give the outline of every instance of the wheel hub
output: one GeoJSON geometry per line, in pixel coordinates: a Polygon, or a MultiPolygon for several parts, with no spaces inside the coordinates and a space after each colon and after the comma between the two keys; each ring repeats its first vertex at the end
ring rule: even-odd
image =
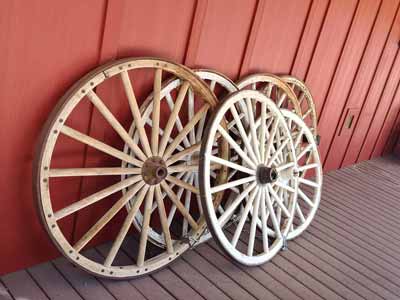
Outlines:
{"type": "Polygon", "coordinates": [[[257,181],[261,184],[266,184],[274,182],[278,179],[278,173],[275,168],[271,168],[264,165],[261,165],[257,167],[256,174],[257,181]]]}
{"type": "Polygon", "coordinates": [[[168,174],[167,167],[165,163],[162,159],[163,158],[159,157],[154,156],[149,158],[143,163],[142,170],[142,175],[143,179],[147,184],[151,185],[155,185],[159,183],[166,178],[168,174]]]}

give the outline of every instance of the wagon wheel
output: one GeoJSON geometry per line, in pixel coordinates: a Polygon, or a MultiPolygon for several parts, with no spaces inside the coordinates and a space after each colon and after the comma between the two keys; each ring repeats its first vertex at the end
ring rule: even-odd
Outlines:
{"type": "Polygon", "coordinates": [[[246,265],[259,265],[271,259],[282,247],[291,225],[295,206],[297,180],[295,172],[285,172],[292,167],[295,162],[293,144],[290,134],[282,114],[274,102],[258,91],[242,90],[231,95],[220,105],[208,123],[202,144],[200,166],[200,188],[204,212],[209,230],[224,251],[235,260],[246,265]],[[237,170],[237,177],[224,184],[215,184],[210,181],[210,166],[215,163],[228,167],[228,171],[237,170]],[[230,204],[225,205],[225,210],[221,215],[213,207],[213,195],[218,192],[237,188],[241,191],[230,204]],[[226,160],[213,152],[215,141],[226,140],[230,146],[232,154],[240,156],[242,160],[242,164],[226,160]],[[277,194],[278,189],[284,189],[288,191],[290,196],[286,204],[281,200],[281,196],[277,194]],[[240,119],[237,107],[246,106],[246,113],[244,119],[240,119]],[[233,126],[226,130],[220,124],[224,119],[233,126]],[[249,133],[245,128],[244,123],[250,124],[249,133]],[[279,208],[283,213],[279,219],[277,213],[279,208]],[[242,212],[236,211],[242,204],[244,208],[242,212]],[[242,145],[238,144],[238,140],[243,141],[242,145]],[[285,160],[281,159],[284,152],[285,160]],[[235,138],[239,133],[240,139],[235,138]],[[235,213],[236,217],[231,219],[235,213]]]}
{"type": "MultiPolygon", "coordinates": [[[[293,146],[296,152],[296,162],[291,171],[298,174],[298,196],[295,206],[293,223],[286,239],[292,239],[300,235],[309,225],[314,217],[319,205],[321,195],[322,181],[322,168],[315,139],[312,132],[301,118],[295,114],[287,110],[281,110],[284,116],[292,135],[293,146]]],[[[282,190],[278,191],[282,194],[284,199],[288,199],[288,195],[287,190],[282,190]]]]}
{"type": "Polygon", "coordinates": [[[300,106],[302,111],[301,115],[303,120],[311,130],[316,139],[318,145],[319,143],[319,138],[317,130],[317,122],[318,122],[315,104],[310,91],[307,87],[305,83],[299,79],[292,76],[286,75],[281,77],[290,87],[296,95],[300,106]]]}
{"type": "MultiPolygon", "coordinates": [[[[35,176],[34,187],[42,222],[53,242],[66,258],[79,267],[95,275],[112,278],[127,278],[139,276],[156,270],[168,264],[190,247],[189,242],[174,240],[167,223],[167,210],[173,203],[181,215],[189,223],[188,238],[198,239],[206,228],[204,219],[197,214],[191,214],[182,203],[170,185],[171,181],[189,190],[197,191],[197,189],[179,180],[172,174],[167,162],[177,159],[183,153],[190,153],[198,149],[200,145],[177,152],[176,149],[190,131],[217,102],[215,97],[204,82],[186,67],[167,61],[151,58],[127,58],[100,67],[91,72],[75,84],[64,96],[47,122],[42,134],[41,145],[35,164],[35,176]],[[160,94],[162,78],[169,75],[178,78],[183,82],[176,97],[173,111],[168,119],[174,119],[179,108],[179,104],[188,90],[193,91],[198,99],[198,109],[195,114],[179,132],[172,132],[171,122],[167,121],[163,131],[174,140],[167,146],[166,140],[159,135],[165,120],[160,120],[161,100],[160,94]],[[105,120],[117,138],[128,144],[135,156],[131,156],[108,144],[77,129],[80,118],[73,117],[75,109],[91,103],[93,107],[105,120]],[[119,181],[95,193],[67,205],[56,204],[54,185],[62,188],[65,181],[78,178],[83,180],[95,176],[109,176],[119,181]],[[79,146],[88,147],[87,157],[94,152],[114,159],[114,167],[102,165],[88,168],[71,166],[60,168],[54,164],[56,154],[63,157],[66,153],[59,153],[56,146],[65,141],[70,145],[73,139],[79,146]],[[122,118],[118,119],[94,89],[111,82],[118,85],[124,103],[136,126],[139,130],[140,143],[135,143],[122,124],[122,118]],[[74,240],[65,232],[64,223],[85,210],[93,213],[93,207],[99,204],[111,206],[101,216],[85,233],[74,240]],[[117,214],[122,218],[122,227],[119,223],[110,247],[102,259],[96,259],[86,254],[85,249],[101,231],[114,221],[117,214]],[[149,74],[152,78],[153,93],[155,97],[152,108],[152,129],[146,126],[139,110],[135,85],[138,81],[146,79],[149,74]],[[149,224],[154,222],[160,225],[167,248],[157,252],[150,251],[147,241],[149,224]],[[126,243],[133,219],[139,211],[144,212],[145,219],[140,239],[135,241],[135,247],[126,243]],[[120,261],[118,258],[126,244],[133,261],[120,261]],[[154,200],[157,204],[158,210],[156,214],[150,213],[154,200]],[[132,205],[127,213],[122,209],[128,202],[132,205]],[[129,167],[121,167],[121,161],[128,163],[129,167]],[[118,195],[123,188],[127,189],[125,194],[118,195]],[[120,181],[122,174],[130,176],[120,181]],[[168,194],[164,199],[162,193],[168,194]],[[135,74],[143,74],[135,78],[135,74]],[[115,201],[110,200],[114,195],[115,201]]],[[[68,194],[68,190],[63,190],[63,194],[68,194]]],[[[221,152],[224,157],[223,146],[221,152]]]]}
{"type": "Polygon", "coordinates": [[[295,93],[292,90],[280,77],[271,74],[264,73],[260,74],[253,74],[243,78],[237,82],[237,86],[241,89],[246,89],[255,90],[259,91],[263,93],[269,98],[273,100],[279,108],[284,108],[294,110],[298,115],[302,115],[301,107],[295,93]]]}
{"type": "MultiPolygon", "coordinates": [[[[167,167],[173,169],[177,179],[186,183],[190,188],[180,185],[177,191],[177,196],[184,199],[185,208],[189,210],[198,210],[202,215],[202,209],[200,201],[200,195],[192,192],[198,188],[198,164],[193,165],[193,162],[198,161],[198,158],[199,146],[197,150],[185,156],[181,156],[176,160],[172,160],[169,166],[167,160],[167,167]]],[[[234,83],[224,75],[211,70],[195,70],[196,75],[206,82],[210,88],[216,95],[220,99],[231,93],[236,92],[238,89],[234,83]]],[[[204,115],[200,120],[197,125],[192,128],[177,147],[178,151],[184,151],[185,148],[195,147],[201,144],[204,128],[208,115],[204,115]]],[[[174,104],[172,100],[172,94],[181,88],[182,84],[182,80],[173,78],[163,84],[160,95],[161,101],[166,103],[173,114],[174,104]]],[[[176,206],[173,205],[167,217],[168,223],[170,227],[180,223],[175,229],[180,231],[179,234],[182,238],[187,238],[189,225],[186,219],[177,221],[176,210],[176,206]]],[[[152,127],[152,121],[150,117],[151,111],[153,104],[153,94],[150,94],[142,105],[140,110],[147,126],[152,127]]],[[[166,247],[165,240],[162,232],[150,226],[148,230],[149,241],[158,246],[164,248],[166,247]]],[[[189,90],[180,109],[187,111],[190,120],[195,114],[195,106],[193,92],[189,90]]],[[[142,231],[143,221],[143,215],[139,210],[133,221],[138,231],[142,231]]],[[[133,139],[135,143],[139,142],[139,133],[136,129],[135,123],[133,122],[128,133],[133,139]]],[[[178,130],[182,130],[183,126],[179,113],[175,121],[175,125],[178,130]]],[[[204,233],[196,243],[200,243],[207,240],[212,236],[208,233],[204,233]]],[[[135,156],[127,143],[124,147],[124,152],[132,156],[135,156]]],[[[218,174],[212,169],[211,175],[215,180],[218,174]]],[[[127,206],[128,212],[134,203],[128,202],[127,206]]],[[[157,203],[153,203],[152,211],[157,210],[157,203]]],[[[127,163],[123,161],[122,168],[128,167],[127,163]]],[[[122,175],[122,180],[126,179],[127,175],[122,175]]],[[[171,188],[176,184],[171,181],[171,188]]],[[[160,140],[164,134],[160,132],[160,140]]],[[[168,146],[172,141],[172,139],[167,142],[168,146]]],[[[224,209],[219,205],[219,210],[224,209]]],[[[164,198],[167,193],[163,193],[164,198]]],[[[124,188],[123,193],[127,192],[124,188]]]]}

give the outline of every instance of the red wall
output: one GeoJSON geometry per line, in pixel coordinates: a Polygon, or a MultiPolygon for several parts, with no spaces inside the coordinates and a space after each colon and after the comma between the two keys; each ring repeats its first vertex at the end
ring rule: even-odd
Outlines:
{"type": "MultiPolygon", "coordinates": [[[[400,130],[400,58],[398,54],[400,30],[399,0],[288,0],[284,1],[264,0],[227,0],[211,1],[149,0],[145,1],[109,0],[64,1],[36,0],[3,0],[0,11],[0,138],[4,141],[0,150],[0,166],[3,175],[0,180],[1,203],[0,216],[0,230],[2,245],[0,249],[0,274],[5,273],[46,260],[57,255],[38,223],[31,192],[31,166],[35,141],[43,124],[54,105],[68,87],[90,69],[107,60],[128,56],[161,56],[195,67],[214,68],[236,79],[252,72],[267,72],[293,74],[305,80],[314,96],[319,114],[319,128],[322,136],[321,153],[326,171],[391,152],[395,146],[400,130]],[[342,129],[342,125],[349,114],[355,116],[352,128],[342,129]]],[[[94,113],[84,126],[93,133],[102,129],[95,127],[97,117],[94,113]]]]}

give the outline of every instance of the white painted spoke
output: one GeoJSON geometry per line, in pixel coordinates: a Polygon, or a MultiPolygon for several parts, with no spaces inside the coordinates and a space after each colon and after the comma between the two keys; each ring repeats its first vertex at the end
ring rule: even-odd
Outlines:
{"type": "Polygon", "coordinates": [[[61,128],[61,132],[67,136],[78,141],[94,148],[116,158],[129,163],[138,167],[142,166],[143,162],[132,157],[123,152],[112,147],[91,137],[73,129],[65,125],[61,128]]]}
{"type": "Polygon", "coordinates": [[[240,147],[230,136],[221,125],[219,125],[218,130],[225,139],[234,149],[242,158],[244,160],[252,167],[253,167],[255,170],[256,166],[254,163],[240,147]]]}
{"type": "Polygon", "coordinates": [[[306,220],[304,216],[298,203],[296,203],[296,205],[295,209],[297,214],[300,218],[300,219],[303,224],[306,220]]]}
{"type": "Polygon", "coordinates": [[[298,133],[294,142],[294,147],[296,150],[299,145],[302,139],[302,137],[304,133],[304,129],[302,128],[299,133],[298,133]]]}
{"type": "Polygon", "coordinates": [[[49,170],[49,177],[64,177],[85,176],[96,176],[119,175],[128,175],[141,174],[141,168],[128,168],[109,167],[105,168],[57,168],[49,170]]]}
{"type": "Polygon", "coordinates": [[[310,108],[303,114],[302,119],[304,120],[311,114],[312,110],[312,108],[310,108]]]}
{"type": "Polygon", "coordinates": [[[133,116],[133,120],[138,131],[140,140],[143,147],[147,156],[151,156],[152,154],[149,142],[146,133],[144,129],[144,123],[142,119],[135,95],[133,90],[129,76],[127,71],[121,72],[121,77],[123,84],[125,93],[128,99],[128,102],[133,116]]]}
{"type": "Polygon", "coordinates": [[[254,202],[252,215],[251,220],[250,231],[248,243],[247,255],[249,256],[253,256],[254,248],[255,237],[256,233],[258,216],[259,209],[261,196],[262,191],[263,190],[259,189],[254,202]]]}
{"type": "Polygon", "coordinates": [[[275,136],[279,123],[278,119],[275,119],[273,122],[272,128],[268,138],[269,138],[268,142],[266,147],[265,154],[264,162],[267,162],[268,158],[269,158],[271,149],[273,146],[273,144],[275,136]]]}
{"type": "Polygon", "coordinates": [[[282,92],[282,94],[279,99],[277,103],[277,105],[278,107],[282,107],[282,105],[286,98],[287,94],[284,92],[282,92]]]}
{"type": "Polygon", "coordinates": [[[230,218],[237,208],[242,202],[243,199],[249,195],[256,186],[257,182],[253,182],[247,187],[244,190],[240,195],[236,196],[235,200],[227,207],[225,207],[225,210],[223,214],[219,217],[218,221],[220,226],[223,227],[230,219],[230,218]]]}
{"type": "Polygon", "coordinates": [[[197,141],[201,141],[204,129],[204,127],[207,115],[205,114],[201,119],[198,124],[197,132],[196,133],[195,142],[197,141]]]}
{"type": "Polygon", "coordinates": [[[261,192],[262,190],[261,196],[262,194],[261,201],[261,220],[262,226],[261,224],[262,229],[262,233],[263,239],[262,238],[263,244],[263,248],[264,252],[268,253],[269,251],[268,231],[267,222],[267,216],[265,203],[266,199],[266,197],[265,193],[267,192],[265,187],[262,187],[261,192]]]}
{"type": "MultiPolygon", "coordinates": [[[[252,103],[250,98],[246,98],[246,103],[248,112],[250,131],[252,139],[253,148],[255,153],[259,163],[261,161],[259,149],[259,143],[256,131],[254,116],[256,112],[254,111],[253,110],[252,103]]],[[[243,135],[242,138],[244,138],[243,135]]]]}
{"type": "Polygon", "coordinates": [[[308,180],[300,177],[299,179],[298,177],[298,180],[299,182],[315,188],[319,188],[319,184],[313,181],[308,180]]]}
{"type": "Polygon", "coordinates": [[[298,162],[307,152],[308,152],[312,150],[313,146],[312,144],[309,144],[306,148],[305,147],[297,157],[298,162]]]}
{"type": "MultiPolygon", "coordinates": [[[[268,211],[272,221],[276,236],[280,238],[281,238],[282,234],[281,236],[280,226],[277,220],[277,218],[273,208],[271,199],[269,194],[267,190],[266,195],[266,202],[268,211]]],[[[269,185],[268,187],[269,191],[273,190],[269,185]]]]}
{"type": "Polygon", "coordinates": [[[212,161],[218,164],[220,164],[228,167],[251,175],[255,175],[255,170],[239,165],[230,161],[220,158],[216,156],[211,155],[210,157],[210,161],[212,161]]]}
{"type": "Polygon", "coordinates": [[[259,159],[260,158],[256,157],[253,147],[255,145],[251,145],[251,141],[249,139],[237,112],[235,106],[231,106],[230,110],[235,121],[240,134],[241,139],[242,139],[247,150],[251,158],[256,165],[259,161],[259,159]]]}
{"type": "Polygon", "coordinates": [[[243,178],[234,181],[223,184],[222,184],[215,186],[210,189],[211,194],[222,191],[223,190],[230,189],[239,185],[240,185],[244,184],[248,182],[254,181],[256,180],[256,176],[251,176],[243,178]]]}
{"type": "Polygon", "coordinates": [[[288,191],[292,193],[295,193],[295,189],[281,182],[277,181],[275,183],[276,187],[277,186],[288,191]]]}
{"type": "Polygon", "coordinates": [[[243,230],[244,225],[248,215],[253,203],[255,198],[258,193],[259,189],[257,186],[250,194],[248,201],[245,206],[244,210],[241,216],[238,224],[234,233],[231,243],[235,248],[243,230]]]}
{"type": "Polygon", "coordinates": [[[316,168],[317,168],[320,166],[316,163],[312,163],[314,164],[310,164],[298,167],[298,171],[300,172],[311,169],[316,168]]]}
{"type": "Polygon", "coordinates": [[[274,161],[278,158],[278,156],[286,146],[290,140],[290,138],[287,138],[278,148],[274,154],[272,156],[269,161],[267,165],[268,166],[270,167],[274,161]]]}
{"type": "Polygon", "coordinates": [[[263,163],[264,160],[265,154],[265,133],[266,125],[265,127],[266,119],[266,111],[267,107],[265,102],[262,102],[261,105],[261,122],[259,127],[260,131],[260,155],[263,163]]]}
{"type": "Polygon", "coordinates": [[[276,170],[277,171],[279,172],[289,168],[293,168],[295,165],[295,163],[294,162],[290,162],[285,164],[284,164],[277,167],[276,170]]]}
{"type": "Polygon", "coordinates": [[[289,218],[290,216],[290,214],[288,210],[282,202],[281,198],[279,196],[274,189],[270,186],[269,185],[269,190],[272,196],[275,200],[275,201],[282,210],[287,217],[289,218]]]}
{"type": "Polygon", "coordinates": [[[304,194],[304,193],[299,187],[298,190],[298,194],[310,207],[314,207],[314,204],[308,196],[304,194]]]}

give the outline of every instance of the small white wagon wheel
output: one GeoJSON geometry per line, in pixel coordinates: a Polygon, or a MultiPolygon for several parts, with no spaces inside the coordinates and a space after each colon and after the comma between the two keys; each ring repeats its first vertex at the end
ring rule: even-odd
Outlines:
{"type": "MultiPolygon", "coordinates": [[[[184,151],[189,152],[193,149],[178,152],[177,148],[181,141],[209,110],[217,104],[217,100],[206,84],[189,69],[176,63],[154,58],[127,58],[104,65],[87,74],[66,93],[48,120],[42,134],[41,144],[34,167],[34,189],[42,222],[54,244],[72,263],[95,275],[112,278],[129,278],[139,276],[156,270],[168,264],[189,248],[189,244],[183,241],[173,240],[167,222],[167,205],[175,204],[182,217],[187,220],[190,227],[187,235],[193,239],[198,239],[206,228],[204,218],[190,213],[167,182],[174,182],[190,190],[197,190],[172,176],[166,162],[176,158],[184,151]],[[174,140],[168,145],[158,133],[165,120],[160,120],[161,102],[160,94],[163,76],[172,76],[182,81],[171,115],[174,120],[179,103],[188,90],[193,91],[197,97],[198,109],[195,114],[180,132],[173,133],[168,121],[163,130],[174,140]],[[107,122],[121,140],[129,145],[130,149],[135,156],[128,155],[117,148],[78,130],[79,119],[73,117],[74,109],[92,103],[94,108],[107,122]],[[74,166],[60,167],[54,164],[54,156],[67,155],[57,151],[57,145],[63,141],[70,143],[73,139],[78,145],[87,146],[115,159],[116,167],[100,165],[96,167],[82,168],[74,166]],[[88,176],[110,176],[119,181],[93,194],[68,204],[60,203],[53,197],[55,182],[60,188],[60,181],[75,178],[88,178],[88,176]],[[140,143],[135,143],[118,118],[99,96],[95,88],[107,82],[113,83],[119,88],[122,101],[127,106],[125,117],[132,116],[139,133],[140,143]],[[116,215],[124,212],[123,208],[129,202],[131,206],[118,228],[110,247],[103,260],[97,260],[87,255],[83,250],[116,215]],[[63,229],[63,223],[85,209],[91,210],[98,203],[108,204],[111,206],[87,232],[73,240],[63,229]],[[140,112],[135,89],[135,81],[147,79],[143,74],[151,75],[154,99],[152,107],[152,128],[147,128],[140,112]],[[134,217],[141,209],[144,213],[144,224],[135,248],[131,247],[127,250],[133,257],[134,262],[128,264],[116,260],[130,229],[134,217]],[[149,222],[156,221],[162,229],[167,248],[152,254],[147,246],[149,222]],[[154,200],[157,204],[158,210],[156,214],[150,213],[154,200]],[[117,196],[114,202],[103,202],[111,196],[117,196]],[[121,167],[121,161],[129,162],[129,167],[121,167]],[[121,181],[122,174],[131,176],[121,181]],[[126,187],[126,194],[118,195],[126,187]],[[163,199],[162,192],[168,195],[163,199]]],[[[72,199],[77,195],[71,194],[72,199]]],[[[64,194],[70,192],[65,189],[64,194]]]]}
{"type": "MultiPolygon", "coordinates": [[[[200,201],[200,194],[193,192],[198,190],[198,169],[199,151],[203,135],[204,127],[209,115],[204,115],[197,124],[187,134],[182,140],[181,144],[177,145],[177,150],[182,151],[193,148],[193,151],[187,153],[187,155],[178,155],[176,159],[167,161],[167,166],[176,178],[175,180],[169,182],[172,189],[177,183],[178,189],[176,193],[178,197],[184,199],[185,206],[188,211],[197,210],[202,214],[202,209],[200,201]],[[182,181],[187,185],[183,185],[182,181]],[[195,206],[193,202],[197,202],[195,206]]],[[[237,91],[238,89],[234,83],[224,75],[212,70],[195,70],[196,75],[206,82],[212,91],[220,98],[237,91]]],[[[175,92],[181,88],[183,82],[179,79],[171,79],[163,84],[160,95],[161,103],[165,102],[172,114],[175,106],[172,97],[175,92]]],[[[189,118],[181,119],[178,111],[175,121],[176,128],[180,131],[185,126],[181,123],[188,122],[195,114],[195,106],[193,93],[190,89],[187,93],[180,110],[185,111],[189,118]]],[[[188,234],[189,225],[186,219],[181,220],[181,217],[176,215],[176,206],[172,205],[167,217],[169,227],[175,227],[175,231],[180,231],[178,237],[188,239],[188,234]]],[[[150,94],[142,105],[141,110],[143,119],[149,128],[153,127],[150,116],[153,104],[153,94],[150,94]]],[[[166,246],[163,232],[156,229],[151,226],[148,229],[149,241],[160,247],[165,248],[166,246]]],[[[143,221],[143,215],[139,210],[133,222],[138,231],[142,231],[143,221]]],[[[133,122],[130,128],[129,133],[132,137],[135,143],[139,142],[139,134],[133,122]]],[[[198,241],[190,241],[197,244],[209,239],[212,236],[208,233],[202,235],[198,241]]],[[[135,155],[130,148],[128,144],[125,143],[124,152],[134,157],[135,155]]],[[[215,180],[218,174],[215,170],[211,170],[211,175],[215,180]]],[[[157,203],[153,203],[152,211],[157,210],[157,203]]],[[[161,140],[165,130],[160,130],[160,138],[161,140]]],[[[125,168],[129,165],[123,161],[121,166],[125,168]]],[[[127,204],[128,212],[133,204],[132,203],[127,204]]],[[[172,138],[167,141],[167,147],[172,142],[172,138]]],[[[126,179],[127,175],[122,175],[122,180],[126,179]]],[[[167,193],[163,193],[164,198],[167,193]]]]}
{"type": "MultiPolygon", "coordinates": [[[[309,225],[314,217],[319,205],[321,195],[322,183],[322,168],[315,139],[312,132],[301,118],[292,112],[285,110],[281,110],[284,116],[292,135],[293,146],[296,152],[296,163],[292,171],[298,174],[298,187],[297,200],[295,206],[293,223],[286,239],[292,239],[300,235],[309,225]]],[[[287,190],[281,189],[284,199],[288,198],[287,190]]]]}
{"type": "Polygon", "coordinates": [[[245,77],[241,79],[236,83],[240,90],[245,89],[256,90],[263,93],[269,98],[273,100],[279,108],[285,108],[290,110],[294,110],[297,114],[301,115],[301,108],[298,100],[295,94],[289,86],[279,77],[272,74],[264,73],[254,74],[245,77]]]}
{"type": "Polygon", "coordinates": [[[249,266],[262,264],[271,259],[283,246],[294,216],[295,200],[297,196],[297,178],[293,172],[285,172],[295,164],[293,144],[290,133],[283,116],[274,102],[258,91],[248,90],[242,90],[231,95],[220,105],[209,122],[205,131],[201,149],[200,172],[200,188],[204,213],[207,221],[208,228],[215,239],[224,251],[235,260],[249,266]],[[215,184],[210,179],[210,167],[214,164],[219,164],[228,168],[228,172],[232,170],[237,170],[236,177],[223,184],[215,184]],[[234,188],[241,190],[231,203],[225,205],[222,215],[214,209],[213,200],[213,195],[221,191],[227,191],[234,188]],[[220,142],[225,139],[229,144],[233,155],[239,155],[242,160],[242,164],[226,160],[218,155],[214,154],[215,142],[220,142]],[[285,205],[276,191],[281,188],[287,190],[290,196],[285,205]],[[246,106],[245,119],[241,119],[236,108],[246,106]],[[228,130],[219,125],[226,119],[227,124],[233,124],[228,130]],[[232,138],[237,136],[238,131],[243,145],[238,144],[239,139],[232,138]],[[279,219],[277,215],[278,208],[283,212],[279,219]],[[245,129],[244,123],[250,124],[249,131],[245,129]],[[241,204],[244,209],[238,213],[241,204]],[[284,152],[285,160],[281,161],[284,152]],[[238,215],[232,220],[234,214],[238,215]]]}
{"type": "Polygon", "coordinates": [[[314,101],[310,91],[307,87],[305,83],[299,79],[293,76],[287,75],[281,77],[290,87],[296,95],[300,106],[302,111],[301,116],[303,120],[311,130],[313,134],[316,139],[317,144],[319,144],[319,138],[317,130],[317,124],[318,120],[314,101]]]}

